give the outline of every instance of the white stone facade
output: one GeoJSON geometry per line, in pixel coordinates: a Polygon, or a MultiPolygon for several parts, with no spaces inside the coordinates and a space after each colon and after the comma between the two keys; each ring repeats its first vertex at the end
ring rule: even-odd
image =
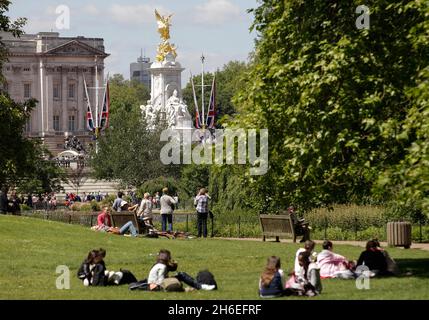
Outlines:
{"type": "MultiPolygon", "coordinates": [[[[87,105],[84,87],[84,77],[89,87],[95,87],[95,68],[96,62],[98,67],[98,80],[101,87],[104,77],[104,59],[109,55],[105,53],[104,40],[100,38],[70,37],[61,37],[55,32],[42,32],[35,35],[26,34],[17,39],[7,33],[0,33],[1,40],[7,47],[9,51],[8,61],[4,63],[2,72],[6,80],[4,87],[15,101],[21,102],[33,97],[38,101],[37,106],[33,111],[26,129],[27,134],[32,137],[40,137],[52,152],[56,154],[63,151],[64,137],[71,135],[77,136],[85,144],[90,142],[91,136],[86,127],[86,117],[87,105]]],[[[92,106],[94,109],[95,90],[89,91],[92,106]]],[[[103,91],[99,90],[99,104],[101,105],[103,91]]]]}

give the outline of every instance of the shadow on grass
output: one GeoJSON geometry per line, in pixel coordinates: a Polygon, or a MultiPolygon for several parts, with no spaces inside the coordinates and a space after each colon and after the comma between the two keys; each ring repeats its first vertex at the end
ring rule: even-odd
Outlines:
{"type": "Polygon", "coordinates": [[[408,272],[412,273],[413,274],[409,276],[420,277],[429,278],[429,258],[420,258],[416,259],[395,259],[396,262],[401,272],[401,277],[406,277],[408,272]]]}

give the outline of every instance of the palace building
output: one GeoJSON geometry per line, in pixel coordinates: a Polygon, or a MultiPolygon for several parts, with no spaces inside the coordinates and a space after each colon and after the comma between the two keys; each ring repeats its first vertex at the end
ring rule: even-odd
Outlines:
{"type": "MultiPolygon", "coordinates": [[[[86,146],[91,143],[92,133],[87,130],[86,123],[87,101],[84,83],[84,78],[88,87],[96,87],[96,65],[98,70],[98,85],[103,87],[104,79],[104,60],[110,55],[105,52],[104,40],[100,38],[70,37],[62,37],[56,32],[41,32],[37,34],[25,34],[18,38],[14,38],[10,33],[0,33],[1,40],[9,50],[8,61],[4,63],[2,72],[6,80],[2,86],[15,101],[21,102],[33,98],[38,101],[36,108],[32,112],[31,117],[25,128],[26,133],[29,137],[40,138],[55,156],[64,150],[64,140],[70,136],[75,136],[86,146]]],[[[95,113],[96,90],[88,90],[92,108],[95,113]]],[[[99,108],[101,107],[104,91],[99,89],[99,108]]]]}

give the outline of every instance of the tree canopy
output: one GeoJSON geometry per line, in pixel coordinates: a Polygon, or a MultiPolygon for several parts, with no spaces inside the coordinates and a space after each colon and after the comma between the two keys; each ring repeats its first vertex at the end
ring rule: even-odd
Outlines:
{"type": "Polygon", "coordinates": [[[257,191],[261,204],[269,197],[273,206],[282,207],[292,204],[305,208],[329,205],[335,203],[385,201],[397,195],[418,197],[421,203],[427,203],[428,191],[428,107],[427,90],[429,25],[427,21],[429,1],[394,1],[376,0],[369,3],[371,21],[369,29],[357,29],[355,22],[358,17],[355,10],[361,3],[357,1],[329,1],[265,0],[253,11],[255,18],[253,26],[258,35],[254,59],[243,89],[239,91],[234,101],[239,113],[228,125],[247,128],[269,128],[269,145],[270,169],[264,177],[248,179],[249,190],[257,191]],[[379,188],[380,181],[391,188],[379,188]]]}

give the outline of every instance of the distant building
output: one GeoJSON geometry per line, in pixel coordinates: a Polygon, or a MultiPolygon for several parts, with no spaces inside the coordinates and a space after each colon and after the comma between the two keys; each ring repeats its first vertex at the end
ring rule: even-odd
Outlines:
{"type": "MultiPolygon", "coordinates": [[[[99,83],[101,87],[104,77],[104,59],[109,56],[105,51],[103,38],[67,37],[60,37],[58,32],[41,32],[37,34],[27,34],[15,39],[10,33],[0,33],[1,40],[9,50],[8,61],[4,63],[2,72],[6,80],[3,90],[7,90],[12,99],[21,102],[34,97],[38,102],[25,129],[28,136],[42,138],[46,146],[55,154],[63,151],[64,139],[68,136],[76,136],[85,145],[89,144],[92,137],[86,128],[86,120],[87,104],[84,87],[84,76],[88,87],[95,87],[95,66],[97,62],[99,83]]],[[[89,90],[91,104],[94,109],[95,90],[89,90]]],[[[101,89],[99,93],[100,107],[103,93],[101,89]]]]}
{"type": "Polygon", "coordinates": [[[150,61],[150,58],[144,57],[141,55],[137,60],[137,62],[131,63],[130,66],[130,80],[135,80],[143,84],[150,90],[151,88],[151,75],[149,71],[152,64],[150,61]]]}

